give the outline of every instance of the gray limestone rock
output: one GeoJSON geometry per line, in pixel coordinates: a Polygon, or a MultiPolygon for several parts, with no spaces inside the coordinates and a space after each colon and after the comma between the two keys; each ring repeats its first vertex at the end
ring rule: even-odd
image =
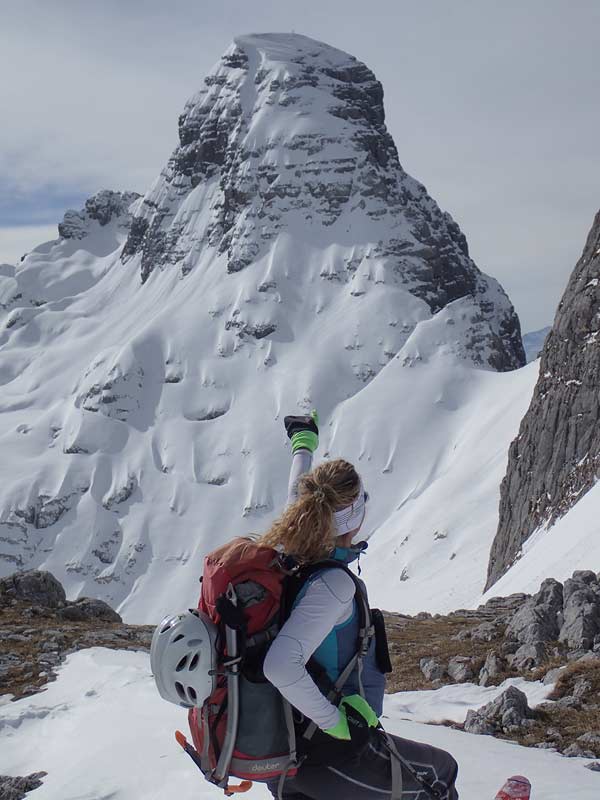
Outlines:
{"type": "Polygon", "coordinates": [[[420,669],[426,679],[430,681],[441,680],[446,675],[446,671],[443,665],[437,660],[430,657],[420,659],[420,669]]]}
{"type": "Polygon", "coordinates": [[[572,578],[565,582],[564,591],[564,619],[560,632],[559,639],[567,644],[571,650],[578,650],[587,651],[593,648],[596,636],[600,633],[600,586],[593,572],[575,572],[572,578]]]}
{"type": "Polygon", "coordinates": [[[514,655],[509,656],[508,662],[513,669],[522,670],[528,670],[541,665],[547,658],[547,650],[543,643],[539,642],[531,644],[522,644],[514,655]]]}
{"type": "Polygon", "coordinates": [[[0,580],[0,605],[7,604],[14,599],[24,601],[47,608],[57,608],[65,603],[66,597],[63,587],[57,579],[50,573],[45,571],[30,570],[28,571],[14,573],[0,580]]]}
{"type": "Polygon", "coordinates": [[[509,732],[521,729],[533,717],[533,713],[528,704],[526,695],[515,687],[510,687],[499,696],[499,697],[477,710],[469,710],[466,719],[464,726],[465,731],[471,733],[490,735],[509,732]]]}
{"type": "Polygon", "coordinates": [[[98,619],[110,622],[121,623],[122,619],[118,613],[111,608],[108,604],[101,600],[89,598],[82,598],[74,602],[68,603],[65,607],[58,610],[58,616],[65,620],[76,621],[88,621],[98,619]]]}
{"type": "Polygon", "coordinates": [[[491,651],[487,656],[484,665],[480,671],[479,676],[479,686],[487,686],[491,680],[497,677],[507,670],[507,664],[505,659],[494,651],[491,651]]]}
{"type": "Polygon", "coordinates": [[[510,446],[507,472],[501,487],[499,524],[490,555],[486,589],[492,586],[517,558],[523,544],[535,530],[552,524],[566,513],[595,483],[600,469],[600,291],[600,211],[594,221],[582,255],[573,272],[558,308],[552,329],[546,339],[542,353],[539,377],[530,406],[523,420],[517,437],[510,446]]]}
{"type": "Polygon", "coordinates": [[[506,638],[515,640],[522,644],[534,645],[540,642],[556,641],[559,636],[563,607],[563,588],[562,584],[551,578],[543,582],[538,593],[525,602],[522,607],[514,616],[508,626],[505,633],[506,638]]]}
{"type": "Polygon", "coordinates": [[[592,750],[588,749],[577,742],[574,742],[563,751],[563,755],[567,757],[572,757],[595,758],[596,754],[592,750]]]}
{"type": "Polygon", "coordinates": [[[0,800],[24,800],[26,793],[38,788],[43,784],[42,780],[48,773],[42,772],[33,773],[25,777],[16,777],[0,775],[0,800]]]}
{"type": "Polygon", "coordinates": [[[472,681],[475,676],[472,658],[461,656],[457,656],[450,659],[447,669],[447,671],[451,678],[457,683],[462,683],[472,681]]]}
{"type": "Polygon", "coordinates": [[[547,685],[555,683],[564,671],[565,667],[558,667],[549,670],[544,677],[543,680],[544,685],[547,685]]]}

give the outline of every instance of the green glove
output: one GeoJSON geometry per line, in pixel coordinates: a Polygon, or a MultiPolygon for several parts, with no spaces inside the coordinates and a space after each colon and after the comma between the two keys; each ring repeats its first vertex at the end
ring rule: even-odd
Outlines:
{"type": "Polygon", "coordinates": [[[293,453],[301,449],[309,450],[312,454],[318,447],[319,440],[318,437],[318,423],[319,421],[317,411],[313,410],[309,416],[285,416],[284,423],[287,434],[291,441],[293,453]]]}
{"type": "Polygon", "coordinates": [[[325,729],[325,733],[335,738],[350,741],[361,740],[368,736],[368,727],[376,728],[379,723],[377,715],[364,698],[357,694],[344,697],[339,705],[340,719],[337,725],[331,728],[325,729]]]}

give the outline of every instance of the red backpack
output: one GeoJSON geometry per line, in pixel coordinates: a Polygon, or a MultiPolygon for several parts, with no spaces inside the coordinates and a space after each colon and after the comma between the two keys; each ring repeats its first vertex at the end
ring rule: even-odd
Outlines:
{"type": "Polygon", "coordinates": [[[205,557],[201,592],[198,609],[219,627],[216,661],[218,665],[216,687],[201,707],[191,709],[188,716],[193,748],[179,731],[176,735],[178,741],[193,759],[208,780],[224,789],[226,794],[249,790],[252,780],[265,781],[294,775],[297,770],[294,727],[291,708],[274,686],[266,680],[262,671],[264,657],[282,622],[281,606],[285,579],[291,572],[285,565],[285,559],[277,551],[246,538],[237,538],[205,557]],[[243,779],[239,786],[230,786],[227,781],[230,775],[243,779]]]}
{"type": "MultiPolygon", "coordinates": [[[[218,633],[211,663],[217,663],[215,687],[202,706],[192,708],[188,715],[193,747],[181,732],[176,733],[177,740],[195,762],[207,780],[224,789],[226,795],[250,790],[252,780],[266,781],[278,778],[280,795],[286,777],[295,775],[299,765],[296,748],[296,735],[292,707],[264,676],[263,665],[266,652],[286,618],[293,601],[304,581],[325,568],[341,568],[352,577],[356,585],[360,628],[356,652],[333,685],[327,678],[324,694],[336,705],[346,681],[367,652],[373,633],[371,612],[358,580],[341,562],[327,559],[302,568],[291,559],[251,539],[239,537],[205,557],[198,613],[217,626],[218,633]],[[242,778],[241,785],[229,785],[229,775],[242,778]]],[[[303,739],[309,742],[316,728],[314,722],[305,719],[306,726],[299,732],[303,739]]]]}

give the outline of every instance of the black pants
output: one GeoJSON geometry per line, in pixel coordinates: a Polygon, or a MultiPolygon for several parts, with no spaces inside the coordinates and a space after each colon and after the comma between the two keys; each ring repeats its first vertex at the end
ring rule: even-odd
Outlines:
{"type": "MultiPolygon", "coordinates": [[[[323,747],[315,746],[295,777],[286,779],[283,790],[284,800],[378,800],[385,800],[391,792],[391,755],[381,734],[377,733],[358,759],[349,752],[350,745],[342,743],[336,752],[324,754],[323,747]]],[[[394,736],[393,740],[400,755],[409,762],[416,773],[439,793],[439,800],[459,800],[455,785],[458,768],[456,761],[449,753],[435,747],[394,736]]],[[[407,800],[433,800],[430,793],[402,766],[403,796],[407,800]]],[[[267,784],[273,796],[277,797],[277,780],[267,784]]]]}

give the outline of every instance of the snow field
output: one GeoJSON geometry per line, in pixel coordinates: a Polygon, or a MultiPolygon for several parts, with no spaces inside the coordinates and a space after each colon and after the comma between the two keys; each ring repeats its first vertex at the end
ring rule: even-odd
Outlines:
{"type": "MultiPolygon", "coordinates": [[[[162,800],[173,797],[183,800],[222,798],[222,792],[204,781],[187,755],[176,744],[172,733],[178,728],[187,733],[186,711],[163,701],[156,692],[147,654],[95,648],[71,654],[59,671],[58,679],[43,693],[12,703],[0,704],[0,774],[25,775],[35,771],[48,771],[43,786],[31,793],[32,800],[162,800]]],[[[422,718],[435,706],[434,691],[387,696],[383,721],[392,734],[430,743],[451,752],[460,764],[458,787],[462,800],[491,800],[504,780],[511,774],[526,774],[533,783],[532,800],[596,800],[600,789],[600,776],[583,768],[584,759],[568,759],[551,752],[521,747],[489,737],[473,736],[439,726],[404,720],[408,707],[413,718],[422,718]],[[418,710],[418,696],[423,695],[424,710],[418,710]]],[[[491,698],[492,690],[467,686],[458,704],[466,714],[466,702],[477,706],[491,698]]],[[[450,716],[457,705],[454,688],[464,691],[462,686],[439,689],[440,707],[450,716]]],[[[271,797],[263,786],[256,783],[248,797],[266,800],[271,797]]]]}

